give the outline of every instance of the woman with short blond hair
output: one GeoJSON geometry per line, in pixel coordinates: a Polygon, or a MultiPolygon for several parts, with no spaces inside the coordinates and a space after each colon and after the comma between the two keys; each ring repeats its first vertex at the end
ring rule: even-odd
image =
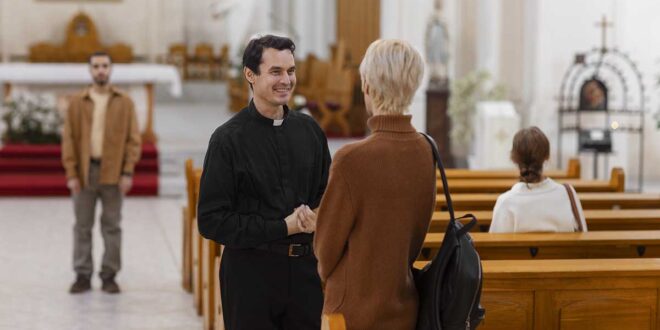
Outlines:
{"type": "Polygon", "coordinates": [[[367,122],[372,134],[364,140],[345,146],[336,153],[330,171],[330,179],[319,209],[314,245],[315,252],[319,262],[319,273],[325,284],[324,312],[344,314],[348,329],[413,329],[416,323],[418,304],[418,296],[410,269],[421,249],[435,205],[435,166],[430,143],[411,125],[411,115],[406,114],[423,75],[424,65],[420,54],[406,42],[398,40],[377,40],[370,45],[360,66],[362,85],[367,111],[373,115],[367,122]]]}

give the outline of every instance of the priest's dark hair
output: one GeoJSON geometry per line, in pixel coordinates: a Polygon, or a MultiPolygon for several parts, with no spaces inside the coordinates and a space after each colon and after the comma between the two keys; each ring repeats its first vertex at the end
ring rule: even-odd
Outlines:
{"type": "Polygon", "coordinates": [[[88,59],[88,63],[91,64],[92,58],[97,57],[109,57],[107,58],[111,61],[109,62],[112,63],[112,58],[108,52],[104,51],[95,51],[90,55],[88,59]]]}
{"type": "Polygon", "coordinates": [[[286,37],[271,35],[267,35],[259,37],[250,40],[244,51],[242,60],[244,69],[246,67],[258,75],[260,74],[259,67],[261,62],[264,49],[271,48],[278,50],[290,50],[293,55],[295,50],[295,45],[293,41],[286,37]]]}

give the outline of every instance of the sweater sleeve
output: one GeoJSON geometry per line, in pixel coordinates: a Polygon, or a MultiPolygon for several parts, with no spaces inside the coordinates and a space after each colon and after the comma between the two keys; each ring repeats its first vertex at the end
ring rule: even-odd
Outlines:
{"type": "Polygon", "coordinates": [[[503,194],[497,200],[493,212],[492,219],[489,231],[491,233],[511,233],[515,232],[515,225],[513,217],[511,213],[507,208],[504,201],[503,194]]]}
{"type": "Polygon", "coordinates": [[[348,239],[355,222],[355,212],[348,183],[335,162],[331,167],[329,181],[324,195],[322,199],[317,220],[316,232],[314,238],[314,251],[318,260],[318,271],[322,281],[326,281],[346,252],[348,245],[348,239]]]}

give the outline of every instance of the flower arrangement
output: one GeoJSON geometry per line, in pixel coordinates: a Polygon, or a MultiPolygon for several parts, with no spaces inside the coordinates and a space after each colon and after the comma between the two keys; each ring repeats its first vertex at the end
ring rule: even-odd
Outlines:
{"type": "Polygon", "coordinates": [[[454,81],[451,87],[452,94],[450,98],[448,112],[452,124],[450,135],[452,140],[458,145],[469,146],[473,136],[472,119],[476,110],[476,104],[481,101],[496,100],[503,100],[506,96],[506,89],[504,85],[500,84],[496,84],[491,87],[488,86],[491,78],[490,74],[486,71],[473,71],[462,78],[454,81]]]}
{"type": "Polygon", "coordinates": [[[62,124],[62,120],[53,101],[49,102],[43,97],[26,94],[22,94],[17,97],[4,103],[0,112],[2,121],[4,125],[5,130],[2,135],[2,139],[3,143],[21,143],[36,144],[59,143],[61,140],[61,134],[60,129],[62,124]]]}

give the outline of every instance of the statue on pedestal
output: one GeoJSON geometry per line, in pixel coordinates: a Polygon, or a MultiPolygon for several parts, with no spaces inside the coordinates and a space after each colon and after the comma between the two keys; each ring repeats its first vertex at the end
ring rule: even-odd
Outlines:
{"type": "Polygon", "coordinates": [[[425,37],[425,52],[426,58],[430,71],[430,84],[429,89],[440,88],[448,88],[448,71],[449,49],[449,42],[447,28],[446,24],[442,16],[442,0],[434,0],[434,9],[427,25],[425,37]]]}

